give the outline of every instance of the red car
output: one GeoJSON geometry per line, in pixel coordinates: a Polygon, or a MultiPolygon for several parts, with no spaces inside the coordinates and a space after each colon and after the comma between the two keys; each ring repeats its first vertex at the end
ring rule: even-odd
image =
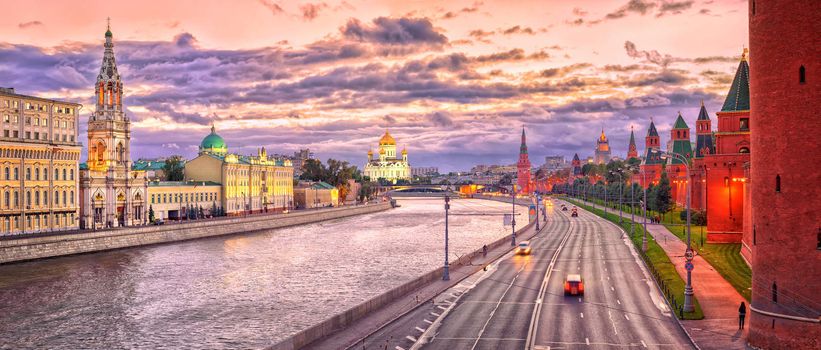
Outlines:
{"type": "Polygon", "coordinates": [[[584,284],[583,280],[579,274],[569,274],[566,278],[564,285],[564,289],[565,295],[584,295],[584,284]]]}

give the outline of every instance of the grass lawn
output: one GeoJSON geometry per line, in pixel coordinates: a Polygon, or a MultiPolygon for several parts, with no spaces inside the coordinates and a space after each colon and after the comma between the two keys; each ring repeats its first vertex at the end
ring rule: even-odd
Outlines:
{"type": "MultiPolygon", "coordinates": [[[[691,245],[707,262],[715,268],[717,272],[735,288],[743,298],[744,297],[749,303],[751,299],[751,270],[742,257],[740,253],[741,243],[706,243],[706,227],[702,226],[691,226],[691,245]]],[[[673,220],[673,224],[664,224],[671,232],[683,241],[686,241],[686,222],[683,222],[680,218],[681,209],[677,209],[672,213],[673,220]]]]}
{"type": "MultiPolygon", "coordinates": [[[[684,291],[685,281],[680,277],[671,261],[662,248],[658,245],[650,234],[648,234],[648,248],[645,261],[651,269],[656,271],[659,284],[663,284],[669,291],[668,299],[677,305],[683,305],[684,299],[684,291]]],[[[582,208],[608,220],[618,225],[619,219],[619,215],[608,212],[606,218],[603,210],[595,209],[576,200],[568,198],[562,198],[582,208]]],[[[697,298],[694,295],[693,300],[695,308],[694,312],[690,313],[684,313],[684,319],[703,319],[704,316],[697,298]]],[[[638,252],[641,252],[643,228],[638,222],[635,226],[635,234],[631,239],[638,252]]],[[[630,232],[630,219],[628,214],[620,226],[629,234],[630,232]]],[[[679,312],[675,311],[676,317],[680,316],[679,312]]]]}

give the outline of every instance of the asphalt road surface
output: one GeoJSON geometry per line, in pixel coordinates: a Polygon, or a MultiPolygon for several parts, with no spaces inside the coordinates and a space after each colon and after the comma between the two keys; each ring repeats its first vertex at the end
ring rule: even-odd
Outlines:
{"type": "Polygon", "coordinates": [[[420,307],[386,326],[369,338],[367,343],[354,345],[354,349],[501,349],[607,349],[615,348],[692,349],[692,345],[674,317],[622,231],[616,226],[580,208],[579,217],[573,218],[556,203],[548,209],[548,225],[531,241],[532,255],[506,255],[490,266],[487,272],[477,273],[434,299],[433,303],[420,307]],[[563,286],[567,274],[582,274],[584,285],[584,296],[565,296],[563,286]]]}

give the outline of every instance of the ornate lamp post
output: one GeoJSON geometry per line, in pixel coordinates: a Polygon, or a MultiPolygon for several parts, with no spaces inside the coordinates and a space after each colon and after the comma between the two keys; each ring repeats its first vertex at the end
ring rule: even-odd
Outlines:
{"type": "MultiPolygon", "coordinates": [[[[691,198],[690,189],[690,178],[688,175],[685,189],[686,191],[686,203],[687,217],[686,215],[687,227],[686,235],[687,239],[687,249],[685,253],[685,257],[689,263],[692,258],[693,254],[691,246],[691,209],[690,202],[691,198]]],[[[684,312],[694,312],[694,305],[692,300],[694,293],[692,285],[691,269],[687,269],[687,279],[684,293],[685,297],[683,308],[684,312]]],[[[688,159],[676,153],[668,152],[668,155],[682,162],[688,174],[690,173],[689,163],[688,159]]]]}

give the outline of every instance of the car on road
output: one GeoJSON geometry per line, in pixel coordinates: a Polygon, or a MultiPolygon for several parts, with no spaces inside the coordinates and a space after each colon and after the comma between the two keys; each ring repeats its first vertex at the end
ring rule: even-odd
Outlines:
{"type": "Polygon", "coordinates": [[[571,212],[571,217],[578,217],[578,213],[577,208],[574,207],[571,212]]]}
{"type": "Polygon", "coordinates": [[[516,256],[517,255],[529,255],[531,252],[531,246],[529,241],[521,241],[518,245],[515,251],[516,256]]]}
{"type": "Polygon", "coordinates": [[[577,274],[568,274],[565,281],[564,286],[564,291],[565,295],[584,295],[584,283],[581,275],[577,274]]]}
{"type": "Polygon", "coordinates": [[[567,205],[562,204],[561,209],[562,207],[562,211],[566,211],[568,210],[566,206],[567,205]]]}

